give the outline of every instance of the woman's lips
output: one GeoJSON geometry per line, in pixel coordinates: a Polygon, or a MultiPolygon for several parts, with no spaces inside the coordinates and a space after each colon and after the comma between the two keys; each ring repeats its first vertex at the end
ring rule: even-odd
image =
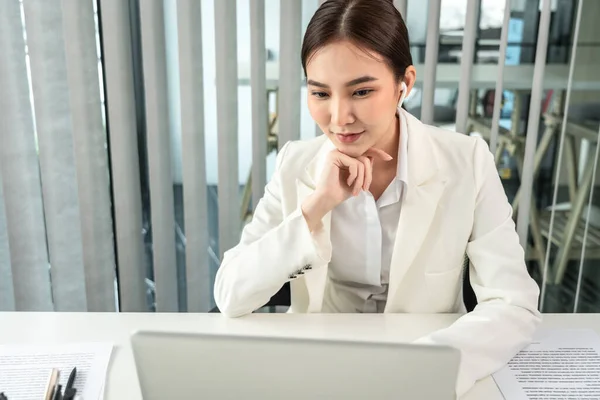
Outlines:
{"type": "Polygon", "coordinates": [[[363,130],[363,132],[347,134],[336,134],[337,137],[340,142],[345,143],[350,143],[354,142],[360,138],[364,132],[363,130]]]}

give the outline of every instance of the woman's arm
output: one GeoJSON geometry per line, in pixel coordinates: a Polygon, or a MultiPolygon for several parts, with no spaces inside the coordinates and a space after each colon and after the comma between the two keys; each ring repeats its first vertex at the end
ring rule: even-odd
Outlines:
{"type": "Polygon", "coordinates": [[[417,342],[445,344],[460,349],[462,357],[457,386],[457,392],[459,396],[465,392],[478,380],[489,375],[502,367],[520,350],[529,343],[541,319],[537,307],[540,288],[529,275],[524,260],[524,253],[519,240],[512,217],[512,209],[507,199],[496,169],[493,158],[485,142],[478,138],[475,146],[473,164],[477,191],[472,233],[467,248],[467,254],[470,260],[470,281],[479,302],[474,310],[458,319],[452,326],[422,338],[417,342]]]}
{"type": "Polygon", "coordinates": [[[235,247],[225,253],[222,263],[217,273],[214,290],[216,303],[222,313],[233,318],[250,313],[264,305],[286,282],[296,278],[305,271],[326,265],[331,260],[331,245],[328,233],[321,228],[311,233],[299,204],[294,212],[284,217],[281,203],[283,183],[286,179],[295,181],[294,177],[283,176],[285,157],[290,145],[288,142],[278,154],[276,168],[273,177],[265,189],[265,194],[257,206],[251,222],[244,228],[240,243],[235,247]]]}

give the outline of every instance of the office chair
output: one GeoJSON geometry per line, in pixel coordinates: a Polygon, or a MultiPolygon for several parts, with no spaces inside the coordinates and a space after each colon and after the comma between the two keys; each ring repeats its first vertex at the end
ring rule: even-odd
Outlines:
{"type": "Polygon", "coordinates": [[[464,263],[463,266],[464,270],[463,279],[463,301],[467,312],[471,312],[477,304],[477,298],[475,293],[470,283],[470,277],[469,268],[470,262],[469,258],[465,255],[464,263]]]}

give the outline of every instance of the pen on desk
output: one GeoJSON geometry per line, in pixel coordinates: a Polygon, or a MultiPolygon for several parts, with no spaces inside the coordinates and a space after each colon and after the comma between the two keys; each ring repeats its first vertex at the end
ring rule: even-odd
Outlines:
{"type": "Polygon", "coordinates": [[[53,396],[54,390],[58,381],[60,372],[58,369],[54,368],[51,372],[46,389],[44,397],[44,400],[53,400],[53,396]]]}
{"type": "Polygon", "coordinates": [[[52,400],[60,400],[62,399],[61,390],[62,386],[59,384],[57,384],[53,394],[53,396],[52,400]]]}
{"type": "Polygon", "coordinates": [[[59,370],[58,375],[56,381],[56,382],[52,391],[51,398],[53,400],[61,400],[62,396],[61,389],[62,386],[59,383],[60,376],[60,372],[59,370]]]}
{"type": "Polygon", "coordinates": [[[67,383],[65,387],[62,400],[73,400],[75,396],[76,392],[76,390],[73,386],[76,378],[77,371],[76,367],[74,367],[71,372],[68,379],[67,383]]]}

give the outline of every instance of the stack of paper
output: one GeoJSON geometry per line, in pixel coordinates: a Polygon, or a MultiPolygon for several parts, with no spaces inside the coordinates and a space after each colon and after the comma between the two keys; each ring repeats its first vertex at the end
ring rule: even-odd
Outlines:
{"type": "Polygon", "coordinates": [[[77,372],[75,382],[76,391],[84,400],[102,399],[107,372],[113,345],[109,343],[92,343],[88,344],[42,345],[0,345],[0,392],[4,392],[9,400],[18,400],[43,399],[49,375],[52,369],[56,368],[60,370],[60,384],[64,386],[72,369],[76,366],[77,372]]]}
{"type": "Polygon", "coordinates": [[[513,358],[507,366],[493,375],[494,380],[506,399],[515,400],[560,399],[600,399],[600,337],[592,330],[564,330],[543,330],[538,332],[533,342],[513,358]]]}

